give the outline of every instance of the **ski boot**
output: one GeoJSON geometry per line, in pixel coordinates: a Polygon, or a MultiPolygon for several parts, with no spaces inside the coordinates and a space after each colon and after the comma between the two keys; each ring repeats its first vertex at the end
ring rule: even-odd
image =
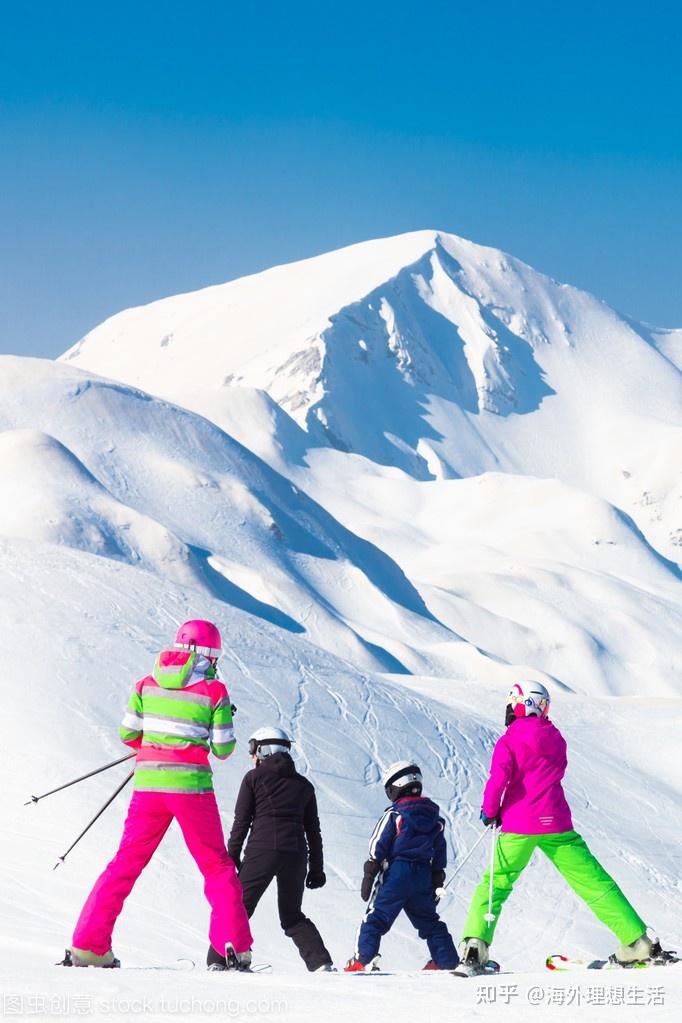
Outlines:
{"type": "Polygon", "coordinates": [[[227,969],[227,965],[225,956],[220,954],[212,945],[209,945],[206,960],[207,969],[210,971],[221,971],[227,969]]]}
{"type": "Polygon", "coordinates": [[[248,972],[252,972],[251,968],[252,954],[250,949],[240,953],[237,953],[231,943],[227,943],[225,947],[225,956],[220,956],[211,945],[207,958],[207,969],[211,972],[224,972],[229,971],[248,972]]]}
{"type": "Polygon", "coordinates": [[[60,961],[57,965],[72,967],[86,967],[91,966],[101,968],[120,968],[120,961],[114,955],[112,949],[101,955],[97,954],[88,950],[73,948],[70,949],[66,948],[64,960],[60,961]]]}
{"type": "Polygon", "coordinates": [[[613,955],[609,957],[609,961],[624,968],[638,968],[644,966],[665,965],[679,961],[675,952],[663,950],[658,939],[652,939],[645,933],[629,945],[621,945],[613,955]]]}
{"type": "Polygon", "coordinates": [[[322,972],[338,972],[336,967],[330,962],[329,963],[325,963],[320,966],[316,968],[312,971],[317,973],[322,972]]]}
{"type": "Polygon", "coordinates": [[[498,973],[500,969],[499,964],[489,958],[489,945],[480,938],[466,938],[460,944],[458,951],[460,958],[460,962],[455,972],[461,976],[475,976],[483,974],[498,973]]]}
{"type": "Polygon", "coordinates": [[[369,963],[364,963],[356,954],[349,960],[348,960],[344,968],[344,972],[358,972],[377,973],[382,972],[380,964],[381,955],[378,954],[371,959],[369,963]]]}

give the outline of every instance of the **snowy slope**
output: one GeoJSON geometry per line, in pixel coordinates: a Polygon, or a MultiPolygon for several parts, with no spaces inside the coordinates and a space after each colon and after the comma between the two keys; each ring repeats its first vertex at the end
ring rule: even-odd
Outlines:
{"type": "Polygon", "coordinates": [[[0,513],[0,535],[62,544],[148,568],[170,582],[186,583],[292,633],[297,633],[367,669],[453,675],[462,679],[493,678],[504,684],[531,668],[577,692],[637,693],[643,674],[652,693],[680,693],[675,663],[682,649],[682,589],[676,571],[662,560],[621,512],[562,483],[496,474],[467,480],[419,482],[408,475],[338,451],[311,452],[302,467],[296,458],[297,426],[292,421],[279,472],[207,419],[125,385],[103,380],[67,365],[8,357],[0,361],[5,390],[0,419],[0,466],[14,497],[0,513]],[[42,499],[34,499],[37,479],[42,499]]]}
{"type": "Polygon", "coordinates": [[[0,465],[14,498],[0,514],[0,534],[59,543],[152,568],[171,581],[192,582],[205,592],[279,625],[283,630],[302,633],[364,666],[390,670],[431,670],[440,665],[427,653],[431,645],[467,646],[435,620],[398,566],[377,548],[348,531],[312,500],[207,420],[128,387],[108,382],[52,362],[6,358],[0,361],[5,396],[0,407],[0,465]],[[42,500],[34,501],[38,483],[42,500]],[[411,647],[401,640],[411,636],[411,647]]]}
{"type": "MultiPolygon", "coordinates": [[[[502,708],[496,686],[484,684],[475,691],[461,684],[414,679],[409,687],[367,676],[295,636],[139,568],[79,551],[15,540],[2,542],[2,620],[11,627],[16,650],[31,650],[30,663],[11,663],[7,685],[30,698],[32,729],[43,738],[18,772],[25,743],[25,702],[19,698],[9,704],[2,755],[14,783],[3,794],[3,861],[11,878],[29,885],[50,912],[44,950],[60,939],[79,892],[95,874],[117,833],[122,803],[53,877],[48,871],[87,815],[114,786],[114,772],[34,807],[23,808],[20,800],[117,753],[116,727],[131,681],[145,673],[176,622],[196,607],[220,620],[229,641],[222,667],[238,709],[237,722],[241,738],[263,721],[273,721],[293,730],[300,767],[314,778],[321,798],[331,885],[319,894],[321,919],[330,920],[335,907],[338,958],[350,943],[359,906],[356,891],[367,832],[385,802],[378,780],[380,770],[408,748],[422,757],[428,789],[447,811],[454,848],[465,849],[478,834],[477,808],[489,751],[498,733],[502,708]]],[[[680,798],[679,779],[665,775],[665,758],[676,744],[681,701],[584,701],[557,695],[555,714],[573,747],[568,785],[578,822],[626,884],[639,883],[647,914],[660,926],[675,930],[674,906],[661,904],[661,888],[674,892],[678,884],[679,848],[676,841],[675,801],[680,798]],[[656,753],[644,750],[635,736],[657,734],[656,753]],[[626,745],[628,768],[614,763],[613,754],[626,745]],[[627,805],[618,797],[622,785],[630,791],[627,805]],[[641,883],[655,872],[657,889],[641,883]]],[[[174,866],[170,852],[141,884],[138,907],[122,926],[122,942],[148,954],[168,913],[143,915],[147,899],[166,906],[183,905],[197,941],[205,915],[196,884],[187,884],[186,856],[174,866]]],[[[539,935],[552,919],[554,942],[593,940],[601,950],[610,939],[586,914],[572,915],[575,905],[547,869],[537,868],[532,885],[548,891],[523,913],[539,935]],[[565,921],[557,911],[557,904],[567,905],[565,921]]],[[[227,822],[240,773],[249,766],[243,750],[217,770],[217,782],[227,822]]],[[[285,955],[287,949],[269,934],[267,947],[285,955]]],[[[36,920],[28,915],[21,928],[32,934],[36,920]]],[[[453,916],[461,915],[464,891],[452,907],[453,916]]],[[[171,948],[187,939],[184,927],[171,948]]]]}
{"type": "MultiPolygon", "coordinates": [[[[401,565],[437,618],[482,652],[506,664],[525,665],[579,693],[642,694],[679,694],[682,651],[678,643],[682,621],[681,583],[678,570],[667,563],[644,540],[630,518],[607,503],[559,481],[490,473],[464,480],[419,482],[404,476],[386,477],[365,463],[344,474],[339,466],[334,474],[321,458],[305,476],[311,495],[323,495],[328,508],[342,521],[353,521],[356,531],[388,552],[401,565]]],[[[467,678],[480,678],[479,665],[472,663],[467,678]]]]}
{"type": "MultiPolygon", "coordinates": [[[[226,828],[241,774],[249,767],[242,740],[265,720],[283,724],[294,734],[298,765],[318,787],[329,882],[323,890],[306,895],[306,909],[318,922],[337,962],[349,956],[362,906],[357,892],[368,835],[385,802],[378,780],[380,769],[409,750],[420,757],[428,790],[447,812],[451,856],[461,856],[478,835],[477,808],[491,746],[500,731],[502,708],[496,685],[473,688],[445,679],[384,680],[361,673],[306,641],[140,567],[56,545],[8,539],[0,542],[0,620],[11,630],[14,650],[31,652],[9,660],[5,686],[16,697],[7,703],[0,767],[7,782],[0,794],[2,885],[0,990],[5,994],[92,998],[94,1018],[107,1018],[106,999],[149,998],[151,1018],[162,1018],[161,999],[172,995],[208,1001],[226,993],[209,974],[152,974],[126,970],[115,976],[55,970],[49,966],[66,942],[84,894],[116,845],[127,798],[121,796],[55,874],[51,867],[126,772],[123,766],[34,806],[22,807],[23,800],[118,754],[116,726],[132,680],[148,671],[156,651],[172,635],[174,621],[199,611],[218,619],[229,641],[222,671],[237,705],[238,753],[216,769],[217,790],[226,828]],[[31,753],[26,757],[26,708],[30,708],[31,753]]],[[[567,790],[579,828],[652,925],[674,945],[680,941],[678,820],[682,785],[669,769],[678,745],[681,700],[582,700],[556,694],[554,716],[572,745],[567,790]]],[[[174,828],[129,899],[116,931],[116,948],[128,966],[164,963],[188,955],[201,963],[207,919],[200,880],[174,828]]],[[[607,955],[613,939],[576,900],[547,863],[534,860],[500,922],[496,952],[508,968],[532,974],[497,979],[519,984],[521,1001],[532,984],[575,985],[577,980],[551,978],[541,970],[543,954],[565,948],[587,955],[607,955]]],[[[336,1019],[376,998],[400,1020],[417,983],[431,984],[429,978],[383,986],[377,993],[357,994],[339,986],[355,980],[308,978],[290,943],[273,926],[274,898],[268,894],[254,920],[257,957],[274,963],[275,975],[256,979],[256,995],[230,979],[228,997],[284,1000],[283,1019],[306,1020],[315,1003],[336,1019]]],[[[425,949],[402,920],[383,945],[387,968],[419,967],[425,949]]],[[[457,935],[470,891],[485,863],[482,846],[463,869],[442,912],[457,935]]],[[[452,991],[439,979],[418,995],[424,1012],[441,1013],[443,1003],[472,1011],[476,990],[452,991]]],[[[682,992],[665,977],[670,1016],[680,1009],[682,992]]]]}

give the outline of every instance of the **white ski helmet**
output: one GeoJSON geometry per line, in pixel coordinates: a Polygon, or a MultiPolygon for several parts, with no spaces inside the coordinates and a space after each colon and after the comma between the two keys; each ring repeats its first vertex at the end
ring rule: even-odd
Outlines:
{"type": "Polygon", "coordinates": [[[525,680],[513,685],[509,693],[507,709],[509,717],[514,718],[535,716],[540,717],[548,717],[550,702],[550,695],[547,689],[541,682],[534,680],[525,680]]]}
{"type": "Polygon", "coordinates": [[[291,747],[292,741],[284,730],[275,726],[266,726],[256,730],[250,737],[248,743],[249,753],[261,759],[276,753],[289,752],[291,747]]]}
{"type": "Polygon", "coordinates": [[[420,795],[422,790],[422,776],[420,768],[412,761],[406,760],[391,764],[383,774],[382,781],[387,797],[393,802],[402,795],[420,795]]]}

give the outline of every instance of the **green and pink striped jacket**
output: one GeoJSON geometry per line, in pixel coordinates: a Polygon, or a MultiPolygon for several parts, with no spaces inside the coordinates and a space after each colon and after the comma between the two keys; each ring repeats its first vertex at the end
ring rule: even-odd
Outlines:
{"type": "Polygon", "coordinates": [[[120,728],[120,737],[125,744],[138,750],[135,769],[135,786],[136,790],[195,794],[213,791],[212,772],[209,762],[209,751],[220,759],[228,758],[236,746],[232,721],[232,709],[227,689],[222,682],[214,678],[214,670],[208,658],[194,652],[167,650],[159,655],[153,673],[136,683],[120,728]]]}

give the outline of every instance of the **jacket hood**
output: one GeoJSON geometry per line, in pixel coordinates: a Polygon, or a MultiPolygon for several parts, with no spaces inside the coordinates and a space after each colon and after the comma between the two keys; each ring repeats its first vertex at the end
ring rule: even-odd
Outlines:
{"type": "Polygon", "coordinates": [[[290,777],[297,773],[292,757],[287,753],[280,752],[271,755],[262,760],[255,769],[259,771],[266,770],[280,777],[290,777]]]}
{"type": "Polygon", "coordinates": [[[169,689],[183,688],[208,678],[212,680],[215,676],[215,668],[208,657],[195,651],[177,650],[162,650],[157,659],[152,676],[161,687],[169,689]]]}
{"type": "Polygon", "coordinates": [[[563,746],[563,738],[558,730],[549,719],[534,717],[518,719],[510,725],[507,731],[515,746],[525,746],[539,756],[555,757],[558,749],[563,746]]]}
{"type": "Polygon", "coordinates": [[[417,796],[419,797],[405,797],[393,802],[392,807],[404,818],[409,819],[411,826],[416,833],[431,833],[440,813],[439,806],[427,797],[417,796]]]}

